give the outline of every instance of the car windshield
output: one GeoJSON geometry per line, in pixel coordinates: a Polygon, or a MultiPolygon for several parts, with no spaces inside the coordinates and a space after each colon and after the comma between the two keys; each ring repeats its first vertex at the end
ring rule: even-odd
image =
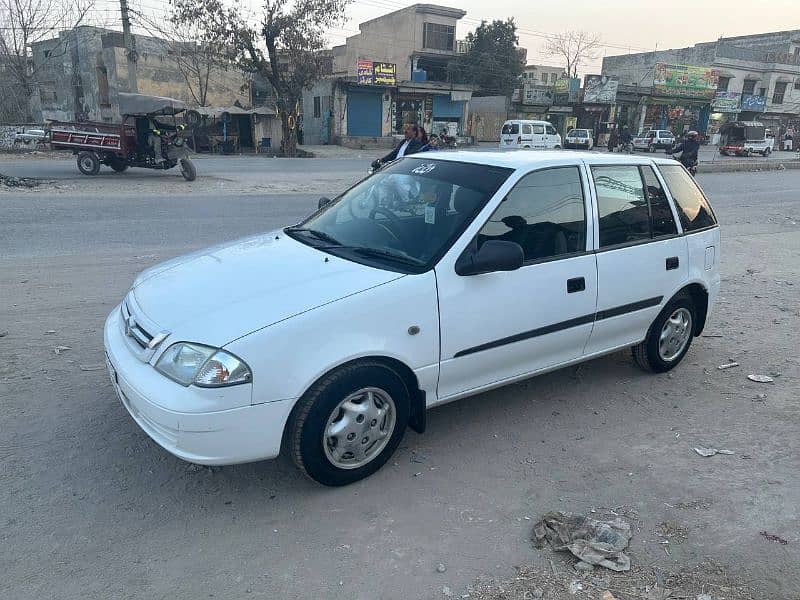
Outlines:
{"type": "Polygon", "coordinates": [[[296,226],[285,229],[286,233],[301,242],[355,262],[406,273],[420,273],[432,268],[511,173],[511,169],[468,163],[412,157],[396,161],[358,184],[296,226]]]}
{"type": "Polygon", "coordinates": [[[519,133],[519,124],[508,124],[508,123],[503,126],[502,130],[502,134],[507,135],[515,135],[519,133]]]}

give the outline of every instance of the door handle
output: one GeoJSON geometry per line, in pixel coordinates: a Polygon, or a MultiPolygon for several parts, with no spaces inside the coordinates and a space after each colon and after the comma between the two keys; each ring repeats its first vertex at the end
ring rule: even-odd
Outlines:
{"type": "Polygon", "coordinates": [[[583,291],[586,289],[585,278],[583,277],[578,277],[576,278],[572,278],[567,280],[567,293],[573,293],[583,291]]]}
{"type": "Polygon", "coordinates": [[[678,269],[679,265],[679,257],[670,257],[666,259],[666,270],[673,270],[678,269]]]}

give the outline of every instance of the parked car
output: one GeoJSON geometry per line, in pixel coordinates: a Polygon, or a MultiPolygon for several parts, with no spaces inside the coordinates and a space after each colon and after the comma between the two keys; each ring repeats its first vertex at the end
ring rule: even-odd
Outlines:
{"type": "Polygon", "coordinates": [[[41,144],[46,142],[46,132],[42,129],[27,129],[14,134],[12,145],[23,144],[27,146],[41,144]]]}
{"type": "Polygon", "coordinates": [[[564,147],[568,149],[592,149],[594,145],[593,134],[592,130],[588,129],[573,129],[568,132],[564,142],[564,147]]]}
{"type": "Polygon", "coordinates": [[[639,136],[633,138],[633,146],[635,150],[646,150],[650,152],[655,152],[660,149],[667,149],[671,147],[675,141],[675,136],[670,130],[650,130],[639,136]]]}
{"type": "Polygon", "coordinates": [[[746,157],[756,153],[767,156],[773,151],[775,140],[774,135],[768,135],[768,130],[761,122],[736,121],[724,125],[720,130],[721,135],[719,149],[720,154],[727,156],[732,154],[746,157]]]}
{"type": "Polygon", "coordinates": [[[541,150],[562,148],[562,138],[555,128],[548,121],[522,120],[510,120],[505,122],[502,128],[499,145],[500,149],[536,149],[541,150]]]}
{"type": "Polygon", "coordinates": [[[331,201],[321,198],[319,209],[297,225],[221,245],[171,260],[144,271],[105,322],[104,340],[113,387],[130,415],[152,439],[179,458],[199,464],[220,465],[275,458],[283,448],[306,475],[326,485],[344,485],[378,471],[397,448],[407,426],[423,433],[429,408],[626,348],[646,371],[664,372],[677,367],[702,329],[720,288],[720,231],[709,203],[688,172],[674,160],[572,152],[504,153],[456,151],[413,155],[390,164],[331,201]]]}

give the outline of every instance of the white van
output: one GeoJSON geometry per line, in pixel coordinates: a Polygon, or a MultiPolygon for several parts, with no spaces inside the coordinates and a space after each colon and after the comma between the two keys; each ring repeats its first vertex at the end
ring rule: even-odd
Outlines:
{"type": "Polygon", "coordinates": [[[504,123],[501,133],[499,145],[501,149],[562,149],[562,138],[552,124],[546,121],[528,120],[509,120],[504,123]]]}

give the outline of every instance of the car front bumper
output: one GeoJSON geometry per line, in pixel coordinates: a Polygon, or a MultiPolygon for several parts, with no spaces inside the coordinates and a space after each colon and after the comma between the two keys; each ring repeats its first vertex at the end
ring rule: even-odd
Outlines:
{"type": "Polygon", "coordinates": [[[104,335],[107,363],[113,386],[118,397],[133,419],[148,436],[173,455],[189,462],[206,465],[226,465],[273,458],[279,454],[284,427],[294,402],[288,400],[250,405],[250,384],[226,388],[204,389],[193,386],[185,387],[160,374],[154,367],[136,357],[130,348],[121,327],[118,307],[109,316],[105,324],[104,335]],[[245,404],[222,410],[196,412],[202,396],[220,400],[220,405],[245,404]]]}

